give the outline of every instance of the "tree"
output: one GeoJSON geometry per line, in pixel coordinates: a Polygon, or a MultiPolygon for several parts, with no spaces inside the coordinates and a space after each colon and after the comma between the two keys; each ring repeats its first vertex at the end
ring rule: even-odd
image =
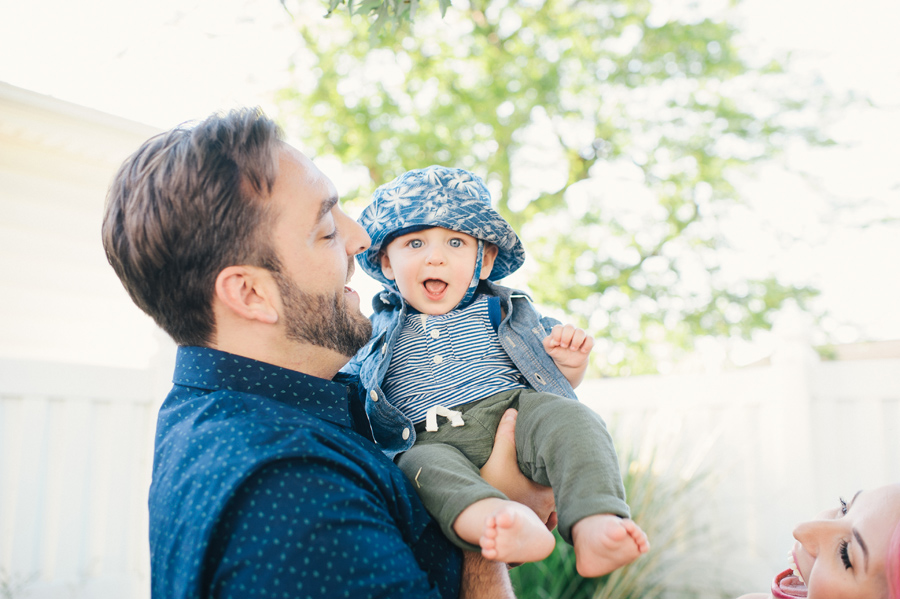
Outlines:
{"type": "Polygon", "coordinates": [[[524,238],[530,258],[524,277],[537,303],[588,329],[599,341],[594,373],[619,374],[653,372],[691,347],[698,336],[748,336],[753,330],[769,328],[771,315],[790,298],[802,304],[816,292],[766,276],[750,280],[722,266],[727,243],[719,221],[740,198],[730,181],[733,174],[775,156],[788,142],[827,143],[812,127],[795,124],[803,105],[781,92],[786,76],[777,61],[754,66],[741,55],[736,28],[722,15],[705,15],[693,8],[678,15],[662,15],[649,0],[471,0],[470,5],[457,4],[441,18],[436,7],[420,7],[413,28],[373,42],[365,19],[334,11],[326,24],[320,20],[297,23],[304,45],[295,69],[296,84],[281,95],[283,112],[297,115],[296,132],[317,152],[336,155],[343,163],[365,166],[371,180],[357,191],[362,196],[406,170],[436,163],[467,168],[486,178],[499,209],[524,238]]]}
{"type": "MultiPolygon", "coordinates": [[[[392,30],[396,31],[402,29],[413,21],[419,4],[418,0],[325,0],[328,7],[326,16],[330,17],[334,12],[346,4],[346,9],[349,15],[359,14],[365,16],[371,20],[371,32],[373,36],[378,36],[386,26],[388,34],[392,30]]],[[[446,14],[447,9],[451,6],[451,0],[437,0],[442,16],[446,14]]],[[[285,0],[281,0],[284,5],[285,0]]]]}

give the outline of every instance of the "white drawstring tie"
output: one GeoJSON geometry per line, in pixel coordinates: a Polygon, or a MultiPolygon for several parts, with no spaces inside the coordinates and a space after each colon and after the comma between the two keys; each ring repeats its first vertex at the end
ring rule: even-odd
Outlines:
{"type": "Polygon", "coordinates": [[[451,425],[454,427],[464,426],[465,422],[463,420],[461,412],[449,409],[441,405],[437,405],[429,408],[426,413],[426,431],[435,433],[438,429],[437,416],[441,416],[450,420],[451,425]]]}

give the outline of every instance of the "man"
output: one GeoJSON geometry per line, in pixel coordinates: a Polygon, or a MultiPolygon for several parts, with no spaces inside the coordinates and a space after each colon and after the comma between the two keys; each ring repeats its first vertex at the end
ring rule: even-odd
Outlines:
{"type": "MultiPolygon", "coordinates": [[[[353,256],[370,245],[365,231],[341,210],[334,186],[305,155],[285,144],[276,125],[257,111],[244,110],[208,119],[192,128],[179,128],[149,140],[123,164],[110,189],[102,236],[108,259],[134,301],[179,344],[173,389],[160,409],[149,507],[153,597],[157,598],[206,597],[512,597],[504,566],[452,548],[423,508],[404,476],[376,447],[353,380],[339,378],[338,371],[369,338],[371,327],[359,311],[359,297],[346,285],[353,272],[353,256]]],[[[518,474],[511,451],[512,420],[506,420],[490,470],[518,474]]],[[[537,496],[518,478],[503,482],[494,477],[490,482],[517,485],[546,521],[553,506],[546,493],[537,496]]]]}

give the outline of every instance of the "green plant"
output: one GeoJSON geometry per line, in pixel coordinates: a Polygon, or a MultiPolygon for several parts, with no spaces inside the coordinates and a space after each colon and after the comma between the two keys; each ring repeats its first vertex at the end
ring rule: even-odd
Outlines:
{"type": "Polygon", "coordinates": [[[10,573],[4,568],[0,566],[0,599],[15,599],[19,597],[23,597],[26,590],[38,577],[38,573],[33,573],[29,575],[23,575],[16,573],[10,573]]]}
{"type": "Polygon", "coordinates": [[[633,518],[649,536],[651,551],[631,564],[601,578],[587,579],[580,577],[575,570],[575,556],[572,548],[557,536],[557,548],[545,561],[521,566],[510,572],[518,599],[715,599],[730,599],[740,594],[729,581],[733,578],[723,574],[716,560],[725,539],[712,528],[704,517],[715,482],[710,472],[694,468],[697,461],[684,449],[673,451],[645,447],[622,452],[623,480],[633,518]]]}

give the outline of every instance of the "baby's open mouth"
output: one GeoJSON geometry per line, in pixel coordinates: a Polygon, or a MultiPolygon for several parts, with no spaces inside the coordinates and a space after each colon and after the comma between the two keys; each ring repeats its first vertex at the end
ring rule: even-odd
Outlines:
{"type": "Polygon", "coordinates": [[[447,287],[447,283],[443,281],[435,279],[429,279],[424,282],[424,286],[427,292],[432,295],[438,295],[442,293],[447,287]]]}

